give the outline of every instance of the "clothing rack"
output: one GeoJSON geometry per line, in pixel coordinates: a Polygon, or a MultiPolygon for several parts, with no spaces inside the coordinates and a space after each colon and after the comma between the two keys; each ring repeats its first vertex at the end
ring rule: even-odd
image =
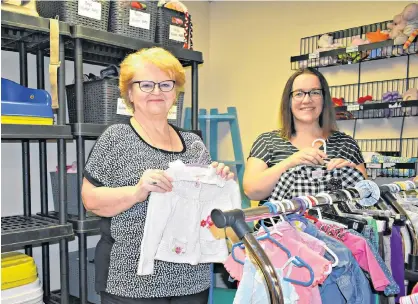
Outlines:
{"type": "MultiPolygon", "coordinates": [[[[217,209],[212,210],[211,214],[211,218],[216,227],[221,229],[231,227],[237,236],[244,244],[249,254],[253,259],[263,274],[269,291],[270,304],[284,304],[283,295],[279,279],[270,260],[252,233],[251,228],[245,223],[268,218],[282,214],[303,213],[312,208],[332,205],[335,203],[354,199],[361,202],[373,200],[375,205],[380,197],[392,206],[403,216],[407,219],[405,223],[412,234],[412,246],[416,249],[418,245],[416,232],[407,213],[403,207],[398,203],[394,193],[402,191],[405,189],[418,189],[418,184],[409,181],[407,185],[403,185],[403,187],[396,187],[399,183],[384,185],[379,187],[373,182],[369,180],[363,180],[354,187],[341,190],[337,190],[319,194],[314,196],[312,202],[308,205],[299,197],[276,203],[281,207],[274,210],[266,205],[253,208],[241,209],[236,209],[224,211],[217,209]]],[[[409,257],[408,269],[415,275],[418,271],[418,256],[415,250],[409,257]]]]}

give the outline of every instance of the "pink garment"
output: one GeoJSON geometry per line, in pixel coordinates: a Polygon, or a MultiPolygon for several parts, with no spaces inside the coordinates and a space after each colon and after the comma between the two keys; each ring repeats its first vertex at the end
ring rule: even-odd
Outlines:
{"type": "Polygon", "coordinates": [[[417,283],[412,290],[411,294],[413,294],[418,293],[418,283],[417,283]]]}
{"type": "MultiPolygon", "coordinates": [[[[341,238],[339,238],[334,234],[328,234],[331,236],[343,242],[343,243],[352,253],[359,265],[362,269],[370,274],[371,280],[376,291],[384,291],[385,289],[390,283],[375,257],[372,251],[368,245],[366,240],[360,236],[354,235],[348,232],[349,231],[344,231],[344,233],[341,233],[341,238]]],[[[327,225],[318,221],[316,224],[319,228],[322,224],[323,227],[327,225]]]]}
{"type": "MultiPolygon", "coordinates": [[[[273,237],[279,241],[290,251],[292,256],[298,256],[311,266],[314,274],[314,280],[311,286],[307,287],[292,283],[296,290],[299,296],[299,303],[304,304],[312,303],[313,304],[322,304],[318,286],[317,285],[322,283],[326,278],[328,276],[323,273],[330,269],[331,262],[327,260],[311,249],[306,245],[298,241],[291,237],[281,237],[276,234],[272,234],[273,237]]],[[[288,259],[287,254],[275,244],[267,239],[259,241],[260,245],[264,248],[265,252],[270,259],[274,267],[281,268],[288,259]]],[[[225,268],[234,279],[241,281],[243,270],[243,265],[236,263],[230,254],[224,264],[225,268]]],[[[308,269],[304,267],[300,268],[293,265],[290,278],[293,279],[304,282],[309,281],[310,275],[308,269]]],[[[245,259],[245,251],[242,249],[237,247],[234,251],[235,257],[243,262],[245,259]]],[[[289,269],[285,268],[284,273],[289,269]]]]}
{"type": "Polygon", "coordinates": [[[275,225],[275,227],[284,235],[289,238],[291,238],[296,240],[305,244],[314,251],[318,253],[319,255],[323,256],[325,253],[325,249],[326,243],[302,231],[299,231],[288,222],[281,222],[275,225]]]}

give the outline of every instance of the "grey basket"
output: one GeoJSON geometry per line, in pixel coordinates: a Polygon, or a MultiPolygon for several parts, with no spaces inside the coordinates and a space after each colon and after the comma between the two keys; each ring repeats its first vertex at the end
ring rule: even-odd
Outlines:
{"type": "MultiPolygon", "coordinates": [[[[94,262],[95,252],[95,248],[87,248],[87,284],[88,302],[97,304],[101,303],[100,295],[95,291],[95,266],[94,262]]],[[[79,298],[79,262],[79,251],[74,251],[68,253],[69,265],[69,294],[75,297],[79,298]]]]}
{"type": "Polygon", "coordinates": [[[109,12],[109,1],[101,0],[97,0],[95,1],[101,4],[100,20],[92,17],[88,17],[83,15],[80,15],[78,10],[79,0],[67,0],[63,1],[36,1],[37,9],[38,12],[41,17],[50,18],[54,18],[58,16],[60,21],[63,21],[72,25],[80,25],[100,30],[107,31],[108,26],[109,12]]]}
{"type": "Polygon", "coordinates": [[[168,121],[169,123],[178,127],[181,127],[182,119],[183,108],[184,98],[184,92],[180,92],[177,98],[175,105],[177,107],[176,116],[175,118],[170,118],[169,116],[168,121]]]}
{"type": "Polygon", "coordinates": [[[110,2],[109,30],[111,32],[126,36],[151,42],[155,42],[155,36],[157,13],[157,1],[140,1],[146,5],[146,8],[143,10],[136,10],[126,6],[130,5],[131,1],[120,1],[115,0],[110,2]],[[148,14],[150,19],[149,24],[149,29],[133,26],[130,25],[130,18],[132,13],[133,15],[136,11],[137,14],[148,14]]]}
{"type": "MultiPolygon", "coordinates": [[[[112,78],[104,78],[97,80],[87,81],[83,83],[83,92],[84,96],[83,100],[84,116],[84,121],[79,123],[111,124],[116,123],[128,123],[131,116],[121,115],[117,114],[117,106],[118,98],[120,97],[118,85],[118,79],[112,78]]],[[[69,120],[70,123],[77,123],[76,101],[75,90],[75,85],[74,84],[66,86],[69,120]]]]}
{"type": "MultiPolygon", "coordinates": [[[[185,24],[186,22],[184,13],[163,7],[159,7],[158,10],[157,18],[156,41],[158,43],[160,43],[165,46],[172,46],[179,47],[183,48],[184,44],[184,41],[181,42],[176,40],[170,39],[170,26],[176,26],[185,28],[185,24]],[[177,18],[182,20],[184,24],[180,25],[176,24],[173,22],[173,18],[177,18]]],[[[191,15],[189,14],[190,23],[191,21],[191,15]]],[[[190,27],[188,35],[190,37],[190,27]]]]}
{"type": "MultiPolygon", "coordinates": [[[[77,173],[67,173],[67,201],[66,199],[67,204],[68,214],[73,215],[78,215],[78,202],[77,179],[77,173]]],[[[53,196],[54,207],[54,211],[59,212],[59,185],[58,172],[50,172],[51,183],[51,187],[53,196]]]]}

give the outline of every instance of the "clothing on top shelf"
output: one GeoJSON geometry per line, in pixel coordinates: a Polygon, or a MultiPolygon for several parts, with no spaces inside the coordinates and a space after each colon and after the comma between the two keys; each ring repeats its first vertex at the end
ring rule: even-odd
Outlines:
{"type": "Polygon", "coordinates": [[[149,198],[149,204],[145,221],[144,236],[141,245],[141,253],[138,265],[138,275],[148,275],[153,273],[153,266],[155,260],[195,265],[202,263],[224,262],[228,255],[227,243],[224,238],[216,239],[209,229],[213,224],[210,219],[210,214],[213,209],[229,210],[230,209],[241,209],[241,197],[238,184],[233,179],[228,181],[216,174],[216,168],[209,166],[189,166],[178,160],[169,164],[166,173],[173,178],[173,191],[164,193],[152,192],[149,198]]]}

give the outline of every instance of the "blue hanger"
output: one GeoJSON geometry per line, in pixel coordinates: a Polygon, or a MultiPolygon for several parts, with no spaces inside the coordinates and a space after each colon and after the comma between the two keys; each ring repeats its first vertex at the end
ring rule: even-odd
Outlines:
{"type": "MultiPolygon", "coordinates": [[[[288,278],[282,278],[289,282],[307,287],[313,284],[314,277],[314,273],[310,265],[308,264],[302,259],[298,256],[295,256],[292,262],[295,266],[300,267],[306,267],[310,274],[310,278],[308,282],[303,282],[296,280],[288,278]]],[[[281,244],[270,235],[270,231],[265,225],[264,220],[261,220],[260,222],[266,233],[261,236],[255,239],[260,240],[268,239],[274,243],[286,253],[289,259],[293,256],[291,253],[286,247],[281,244]]],[[[231,255],[236,262],[244,266],[244,262],[236,258],[234,251],[236,247],[240,246],[243,250],[245,248],[242,242],[240,242],[233,245],[231,255]]]]}

